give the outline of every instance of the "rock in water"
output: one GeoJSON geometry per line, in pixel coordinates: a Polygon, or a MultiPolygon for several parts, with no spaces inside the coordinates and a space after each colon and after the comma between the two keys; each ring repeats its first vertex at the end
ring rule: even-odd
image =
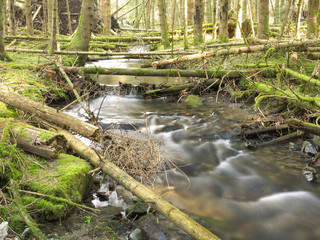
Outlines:
{"type": "Polygon", "coordinates": [[[317,152],[316,148],[309,142],[308,141],[304,141],[302,147],[301,151],[311,156],[314,156],[317,152]]]}
{"type": "Polygon", "coordinates": [[[0,225],[0,240],[3,240],[7,235],[8,226],[9,226],[8,222],[4,221],[6,222],[2,222],[0,225]]]}

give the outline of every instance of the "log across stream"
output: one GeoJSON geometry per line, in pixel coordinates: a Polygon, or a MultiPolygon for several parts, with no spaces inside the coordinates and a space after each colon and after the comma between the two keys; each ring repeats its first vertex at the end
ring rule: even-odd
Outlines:
{"type": "MultiPolygon", "coordinates": [[[[101,104],[100,117],[104,127],[109,127],[113,123],[123,128],[131,134],[144,138],[148,135],[145,123],[146,118],[153,138],[163,140],[165,153],[168,158],[175,162],[188,177],[188,179],[178,171],[171,171],[164,175],[160,174],[156,189],[160,195],[165,193],[165,198],[179,208],[197,216],[203,221],[208,229],[218,233],[224,239],[284,239],[299,240],[303,239],[314,240],[319,239],[320,233],[318,226],[320,219],[320,189],[319,184],[309,184],[301,174],[301,170],[310,158],[298,151],[290,151],[287,142],[282,145],[264,147],[253,152],[247,150],[240,140],[236,141],[232,138],[250,113],[236,105],[216,102],[212,98],[208,98],[204,105],[196,108],[188,108],[183,104],[171,103],[164,99],[145,100],[141,97],[133,94],[128,96],[109,95],[105,98],[99,97],[91,100],[90,107],[97,112],[101,104]],[[167,177],[171,186],[169,191],[166,181],[167,177]],[[135,126],[129,128],[124,126],[135,126]]],[[[65,112],[81,118],[82,111],[80,107],[76,105],[65,112]]],[[[121,81],[126,77],[121,76],[121,81]]]]}

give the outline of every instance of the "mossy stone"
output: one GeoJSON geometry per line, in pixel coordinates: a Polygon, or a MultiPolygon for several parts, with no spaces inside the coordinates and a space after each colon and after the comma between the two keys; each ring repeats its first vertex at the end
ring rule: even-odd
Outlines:
{"type": "Polygon", "coordinates": [[[195,107],[201,106],[203,104],[202,100],[199,96],[193,95],[189,95],[185,101],[185,102],[188,106],[195,107]]]}

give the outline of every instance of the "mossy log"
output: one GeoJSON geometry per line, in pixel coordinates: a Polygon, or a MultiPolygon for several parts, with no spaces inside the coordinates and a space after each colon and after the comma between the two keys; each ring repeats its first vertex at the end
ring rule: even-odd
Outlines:
{"type": "Polygon", "coordinates": [[[280,69],[289,75],[293,77],[297,78],[303,81],[303,82],[313,84],[320,87],[320,82],[319,80],[309,76],[296,72],[288,68],[283,68],[285,69],[280,69]]]}
{"type": "Polygon", "coordinates": [[[126,68],[113,68],[91,67],[64,67],[64,71],[76,74],[82,72],[88,74],[118,75],[148,76],[153,76],[176,77],[197,77],[220,78],[224,77],[231,78],[239,78],[253,74],[258,72],[261,74],[266,75],[270,77],[272,76],[276,76],[276,71],[272,68],[261,69],[241,70],[191,70],[169,69],[156,69],[126,68]]]}
{"type": "Polygon", "coordinates": [[[252,130],[243,131],[239,134],[244,138],[246,138],[259,136],[259,134],[261,134],[269,132],[279,131],[284,130],[286,130],[290,127],[286,124],[283,124],[279,126],[275,126],[260,128],[252,130]]]}
{"type": "Polygon", "coordinates": [[[293,138],[297,137],[301,137],[304,133],[303,131],[295,131],[297,132],[290,133],[282,136],[275,139],[258,144],[258,146],[267,146],[280,143],[286,141],[287,141],[293,138]]]}
{"type": "Polygon", "coordinates": [[[296,119],[289,119],[287,122],[290,127],[301,130],[312,133],[318,135],[320,135],[320,126],[311,123],[296,119]]]}
{"type": "Polygon", "coordinates": [[[153,192],[145,186],[123,171],[115,165],[108,159],[98,155],[97,153],[67,131],[61,130],[57,133],[62,134],[66,137],[69,145],[81,156],[95,166],[100,167],[103,171],[138,197],[160,212],[167,218],[174,223],[179,227],[196,239],[211,239],[216,240],[220,239],[215,235],[205,228],[188,216],[153,192]]]}
{"type": "Polygon", "coordinates": [[[282,101],[289,103],[293,103],[295,106],[312,111],[319,111],[320,109],[320,98],[313,97],[307,96],[306,95],[302,96],[287,90],[281,90],[281,91],[271,86],[262,83],[256,82],[255,82],[250,85],[250,88],[256,89],[255,90],[263,93],[266,94],[259,97],[255,100],[258,100],[257,105],[261,98],[265,98],[270,97],[277,98],[282,101]]]}
{"type": "Polygon", "coordinates": [[[3,90],[0,90],[0,101],[5,103],[30,114],[37,117],[63,128],[79,133],[81,135],[91,139],[97,139],[99,135],[99,128],[91,124],[82,121],[74,117],[64,113],[62,113],[55,109],[47,106],[39,102],[37,102],[26,97],[22,96],[18,94],[3,90]]]}
{"type": "Polygon", "coordinates": [[[17,144],[17,147],[21,148],[27,152],[32,153],[38,156],[49,159],[54,159],[58,157],[60,153],[64,152],[66,148],[66,140],[63,136],[50,131],[45,130],[37,128],[27,124],[11,119],[0,119],[0,138],[4,139],[7,132],[9,133],[8,140],[13,144],[17,144]]]}
{"type": "Polygon", "coordinates": [[[179,57],[165,60],[154,61],[152,64],[153,67],[156,67],[166,65],[183,62],[186,61],[190,61],[203,58],[212,57],[235,54],[248,53],[262,51],[266,51],[270,48],[279,49],[291,48],[304,47],[312,46],[320,44],[320,40],[317,40],[313,41],[307,41],[301,42],[301,41],[272,44],[269,44],[253,46],[246,47],[232,48],[217,50],[215,50],[207,52],[203,52],[199,54],[196,54],[179,57]]]}

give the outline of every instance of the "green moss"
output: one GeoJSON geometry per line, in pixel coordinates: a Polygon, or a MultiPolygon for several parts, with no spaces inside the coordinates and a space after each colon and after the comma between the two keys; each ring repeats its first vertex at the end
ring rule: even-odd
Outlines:
{"type": "Polygon", "coordinates": [[[38,135],[40,136],[40,140],[43,141],[49,141],[55,134],[53,132],[47,131],[42,131],[44,132],[40,132],[38,135]]]}
{"type": "Polygon", "coordinates": [[[14,109],[12,108],[8,108],[6,104],[2,102],[0,102],[0,118],[4,118],[17,117],[18,115],[14,109]]]}
{"type": "Polygon", "coordinates": [[[202,104],[202,100],[199,96],[193,95],[189,95],[186,100],[185,102],[188,106],[195,107],[201,106],[203,103],[202,104]]]}

